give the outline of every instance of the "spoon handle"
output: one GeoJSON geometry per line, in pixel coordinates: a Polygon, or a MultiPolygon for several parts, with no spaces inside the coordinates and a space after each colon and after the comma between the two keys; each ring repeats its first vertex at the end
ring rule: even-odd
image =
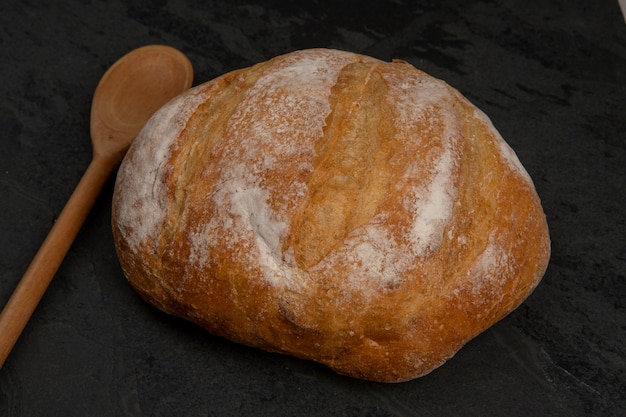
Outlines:
{"type": "Polygon", "coordinates": [[[11,350],[19,337],[67,253],[100,192],[117,163],[101,156],[94,156],[88,168],[29,266],[0,315],[0,368],[2,367],[11,350]]]}

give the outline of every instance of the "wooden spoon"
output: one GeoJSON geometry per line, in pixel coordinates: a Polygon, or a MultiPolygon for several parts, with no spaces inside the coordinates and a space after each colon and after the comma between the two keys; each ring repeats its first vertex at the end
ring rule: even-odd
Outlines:
{"type": "Polygon", "coordinates": [[[134,138],[154,112],[171,99],[191,87],[193,76],[192,65],[182,53],[173,48],[160,45],[149,45],[137,49],[122,57],[104,74],[95,91],[91,111],[91,138],[93,150],[92,161],[0,315],[0,364],[1,368],[67,253],[106,181],[121,161],[134,138]]]}

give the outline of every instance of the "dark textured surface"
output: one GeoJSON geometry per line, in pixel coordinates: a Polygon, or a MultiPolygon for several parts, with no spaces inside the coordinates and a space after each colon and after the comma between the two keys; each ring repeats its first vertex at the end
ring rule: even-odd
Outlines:
{"type": "Polygon", "coordinates": [[[315,364],[232,344],[152,309],[137,297],[125,281],[114,252],[110,227],[110,200],[113,182],[109,182],[49,289],[0,374],[0,416],[238,416],[242,415],[377,416],[620,416],[626,408],[626,28],[616,0],[396,1],[327,2],[309,1],[70,1],[45,2],[4,0],[0,6],[0,304],[4,305],[90,160],[89,117],[91,96],[100,77],[115,60],[137,46],[161,42],[182,49],[194,64],[197,85],[223,73],[297,49],[330,46],[384,59],[401,58],[457,88],[487,113],[533,177],[547,213],[553,244],[552,260],[542,284],[518,310],[468,344],[447,364],[425,377],[407,383],[388,385],[343,378],[315,364]]]}

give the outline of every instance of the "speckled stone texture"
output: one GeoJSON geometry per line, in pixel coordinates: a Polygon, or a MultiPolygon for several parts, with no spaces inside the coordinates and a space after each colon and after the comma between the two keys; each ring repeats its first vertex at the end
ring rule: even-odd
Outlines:
{"type": "Polygon", "coordinates": [[[390,1],[194,1],[190,0],[96,1],[61,0],[46,2],[4,0],[0,6],[0,304],[4,305],[90,161],[89,122],[90,101],[96,84],[109,65],[136,46],[159,42],[179,48],[191,59],[196,73],[195,84],[289,51],[312,47],[330,47],[366,54],[385,60],[400,58],[454,86],[487,113],[533,177],[547,215],[553,246],[552,260],[542,283],[521,307],[463,348],[452,360],[426,377],[402,384],[377,384],[338,376],[320,365],[237,345],[209,335],[193,325],[160,313],[139,299],[124,279],[113,246],[110,224],[111,179],[0,375],[0,416],[327,416],[622,416],[626,406],[626,26],[616,0],[390,1]]]}

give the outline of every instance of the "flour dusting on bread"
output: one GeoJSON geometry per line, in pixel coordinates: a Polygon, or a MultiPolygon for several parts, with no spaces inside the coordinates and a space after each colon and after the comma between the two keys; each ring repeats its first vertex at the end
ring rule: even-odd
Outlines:
{"type": "Polygon", "coordinates": [[[120,212],[119,223],[126,228],[126,236],[132,250],[136,251],[138,246],[148,241],[154,241],[160,232],[162,225],[167,213],[167,185],[164,181],[164,176],[169,170],[168,161],[170,157],[172,148],[180,132],[184,129],[188,119],[199,105],[207,98],[201,94],[195,94],[191,91],[184,96],[179,96],[160,108],[146,124],[134,142],[126,158],[129,161],[121,166],[119,175],[125,178],[125,186],[118,191],[120,197],[133,209],[120,212]]]}

